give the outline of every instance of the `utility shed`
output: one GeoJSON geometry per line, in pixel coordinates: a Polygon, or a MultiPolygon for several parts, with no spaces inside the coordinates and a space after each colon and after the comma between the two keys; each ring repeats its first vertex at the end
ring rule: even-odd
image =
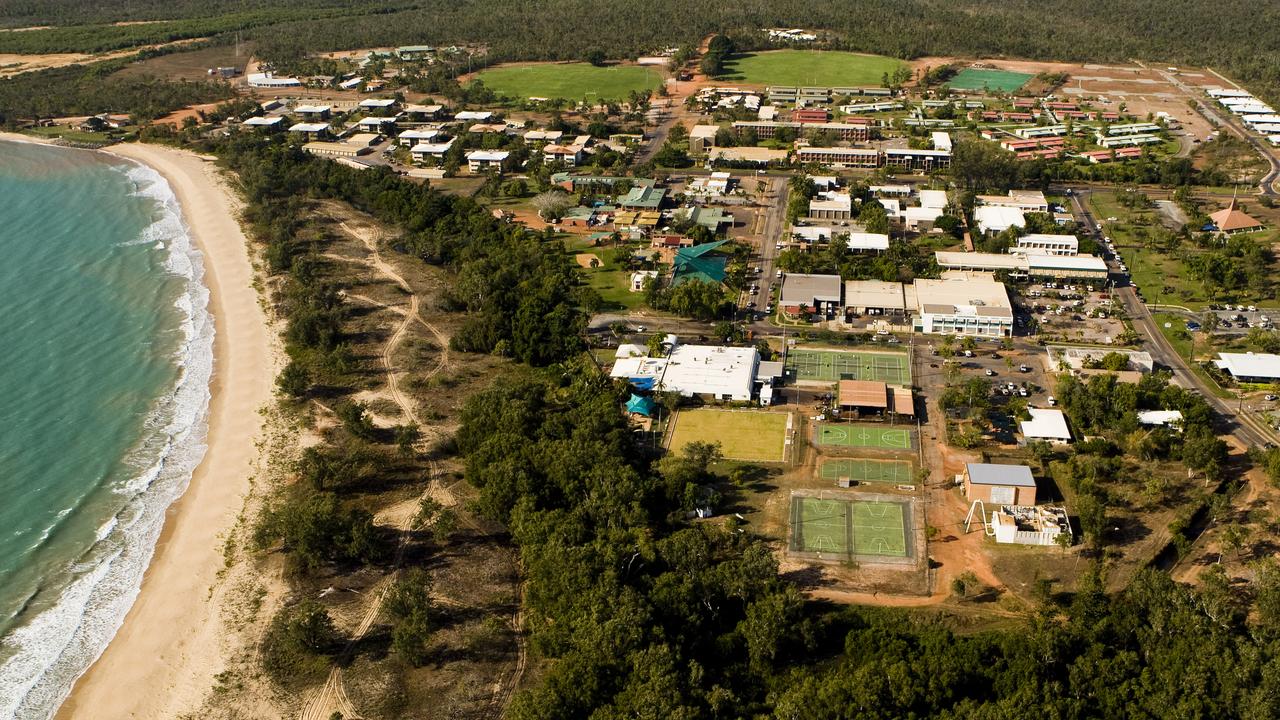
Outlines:
{"type": "Polygon", "coordinates": [[[1031,506],[1036,504],[1036,482],[1028,466],[984,463],[968,463],[963,476],[963,482],[966,495],[971,501],[980,500],[986,503],[1022,506],[1031,506]]]}

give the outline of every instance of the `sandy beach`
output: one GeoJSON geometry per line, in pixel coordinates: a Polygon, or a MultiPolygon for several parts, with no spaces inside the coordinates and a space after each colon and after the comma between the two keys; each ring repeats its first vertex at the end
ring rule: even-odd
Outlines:
{"type": "Polygon", "coordinates": [[[165,176],[180,201],[184,218],[203,256],[216,332],[206,454],[183,497],[169,509],[162,534],[136,601],[105,652],[78,682],[56,717],[63,718],[174,718],[197,708],[214,683],[213,676],[224,667],[222,622],[215,592],[224,563],[223,540],[234,526],[260,461],[257,443],[264,422],[259,410],[271,401],[276,368],[271,332],[259,303],[245,237],[236,219],[239,202],[218,176],[213,164],[187,152],[156,146],[132,144],[111,147],[110,153],[146,164],[165,176]]]}

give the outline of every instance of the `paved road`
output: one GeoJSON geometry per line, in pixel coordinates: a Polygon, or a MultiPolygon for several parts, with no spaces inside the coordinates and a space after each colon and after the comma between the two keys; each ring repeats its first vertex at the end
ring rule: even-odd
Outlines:
{"type": "Polygon", "coordinates": [[[642,164],[652,161],[659,150],[663,147],[672,128],[680,119],[679,115],[669,111],[664,118],[649,134],[651,138],[648,143],[636,156],[636,164],[642,164]]]}
{"type": "Polygon", "coordinates": [[[764,199],[771,202],[765,213],[765,218],[759,241],[760,259],[758,263],[762,270],[759,279],[759,288],[754,299],[759,310],[763,310],[769,303],[769,287],[776,277],[776,260],[777,252],[776,245],[782,235],[790,189],[787,177],[772,177],[765,180],[768,184],[764,199]]]}
{"type": "MultiPolygon", "coordinates": [[[[1142,337],[1145,348],[1159,365],[1169,368],[1179,385],[1196,390],[1221,415],[1228,425],[1232,434],[1246,446],[1262,446],[1275,441],[1275,436],[1270,429],[1247,414],[1239,411],[1235,403],[1219,397],[1198,375],[1191,371],[1186,362],[1178,353],[1164,335],[1147,307],[1137,296],[1132,286],[1126,283],[1114,289],[1114,296],[1119,299],[1137,331],[1142,337]]],[[[1096,232],[1098,228],[1085,202],[1082,202],[1082,192],[1076,191],[1072,197],[1077,216],[1083,218],[1087,228],[1096,232]]],[[[1112,271],[1119,274],[1112,258],[1112,271]]]]}

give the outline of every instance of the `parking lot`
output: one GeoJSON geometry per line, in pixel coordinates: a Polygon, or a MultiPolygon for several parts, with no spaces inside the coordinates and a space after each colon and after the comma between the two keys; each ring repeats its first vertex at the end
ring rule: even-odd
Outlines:
{"type": "Polygon", "coordinates": [[[1067,335],[1085,342],[1107,344],[1125,329],[1110,289],[1101,285],[1048,282],[1019,286],[1014,302],[1017,313],[1015,321],[1020,333],[1026,333],[1030,326],[1033,334],[1067,335]]]}
{"type": "MultiPolygon", "coordinates": [[[[1217,327],[1213,329],[1215,333],[1232,334],[1246,334],[1251,328],[1273,329],[1275,320],[1280,317],[1280,310],[1261,308],[1250,305],[1210,305],[1207,312],[1216,315],[1219,319],[1217,327]]],[[[1204,313],[1190,322],[1194,326],[1188,329],[1198,330],[1203,322],[1204,313]]]]}
{"type": "Polygon", "coordinates": [[[1019,348],[1011,350],[1002,350],[996,342],[978,342],[974,351],[957,350],[955,356],[949,360],[933,353],[940,347],[934,342],[925,348],[926,361],[917,383],[925,387],[939,388],[947,382],[948,365],[954,367],[955,380],[963,381],[973,377],[984,378],[992,384],[994,395],[1001,397],[1025,397],[1030,405],[1045,406],[1052,391],[1052,380],[1045,375],[1043,355],[1037,350],[1019,348]],[[1008,393],[1001,393],[1000,388],[1007,388],[1011,382],[1015,388],[1008,393]],[[1020,394],[1024,386],[1028,394],[1020,394]]]}

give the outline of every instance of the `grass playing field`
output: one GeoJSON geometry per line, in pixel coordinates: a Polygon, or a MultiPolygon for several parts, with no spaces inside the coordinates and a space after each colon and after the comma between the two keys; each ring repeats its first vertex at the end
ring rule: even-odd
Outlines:
{"type": "Polygon", "coordinates": [[[681,410],[675,419],[668,446],[671,452],[678,453],[685,445],[696,441],[720,443],[724,458],[760,462],[780,462],[784,460],[785,442],[788,414],[775,412],[721,410],[716,409],[681,410]]]}
{"type": "Polygon", "coordinates": [[[897,427],[819,424],[817,428],[817,445],[822,446],[830,446],[850,448],[874,448],[896,450],[911,450],[913,446],[913,430],[897,427]]]}
{"type": "Polygon", "coordinates": [[[725,72],[729,79],[749,84],[828,87],[879,86],[885,73],[891,74],[904,64],[896,59],[881,56],[831,51],[780,50],[770,52],[752,53],[736,56],[725,63],[725,72]]]}
{"type": "Polygon", "coordinates": [[[872,482],[892,484],[905,484],[913,481],[910,463],[896,460],[880,460],[861,458],[826,459],[820,467],[820,476],[825,480],[834,482],[842,478],[847,478],[856,482],[872,482]]]}
{"type": "Polygon", "coordinates": [[[823,554],[898,557],[908,557],[906,507],[905,503],[871,501],[823,499],[808,497],[792,497],[792,512],[791,551],[823,554]]]}
{"type": "Polygon", "coordinates": [[[514,98],[526,98],[530,97],[597,100],[625,99],[630,92],[657,88],[661,82],[661,75],[653,68],[637,66],[617,66],[599,67],[584,63],[545,63],[524,65],[507,65],[490,68],[477,74],[477,79],[498,94],[514,98]]]}
{"type": "Polygon", "coordinates": [[[1034,76],[1030,74],[1002,70],[967,68],[960,72],[947,83],[952,89],[961,90],[981,90],[985,88],[992,91],[1011,92],[1020,88],[1034,76]]]}
{"type": "Polygon", "coordinates": [[[786,368],[799,381],[834,382],[843,379],[868,380],[904,385],[911,383],[911,375],[907,353],[844,351],[830,351],[794,348],[787,352],[786,368]]]}

